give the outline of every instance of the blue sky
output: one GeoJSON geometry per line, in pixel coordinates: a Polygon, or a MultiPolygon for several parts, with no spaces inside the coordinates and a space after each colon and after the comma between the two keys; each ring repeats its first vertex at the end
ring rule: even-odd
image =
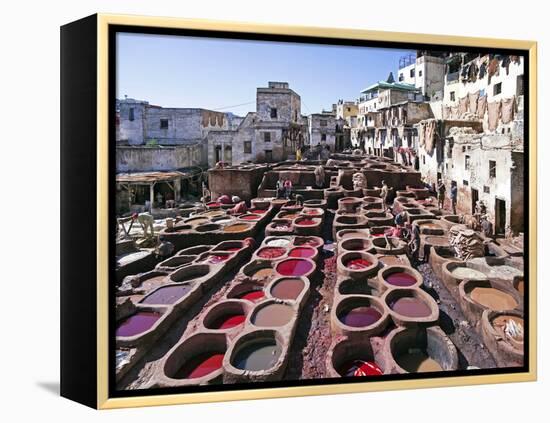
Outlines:
{"type": "Polygon", "coordinates": [[[266,87],[268,81],[286,81],[302,98],[302,114],[316,113],[328,108],[339,99],[354,100],[359,96],[360,90],[381,79],[386,79],[391,70],[396,75],[399,57],[413,52],[404,50],[357,47],[349,47],[273,42],[230,40],[138,34],[118,34],[117,45],[117,98],[129,97],[146,101],[163,107],[198,107],[229,112],[242,115],[255,110],[255,95],[257,87],[266,87]]]}

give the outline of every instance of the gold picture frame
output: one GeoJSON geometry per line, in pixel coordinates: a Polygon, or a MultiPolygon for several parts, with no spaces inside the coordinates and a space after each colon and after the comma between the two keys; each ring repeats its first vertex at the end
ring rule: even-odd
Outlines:
{"type": "MultiPolygon", "coordinates": [[[[96,240],[96,313],[97,317],[96,330],[96,376],[97,384],[95,406],[100,409],[241,400],[380,391],[515,382],[535,381],[537,377],[537,265],[537,100],[537,42],[457,36],[374,31],[370,30],[258,24],[174,18],[97,14],[96,19],[97,66],[96,119],[97,142],[96,153],[96,185],[95,199],[97,207],[95,214],[96,240]],[[109,342],[108,338],[109,328],[109,235],[108,226],[109,182],[108,178],[109,154],[109,27],[115,25],[170,29],[190,29],[259,34],[284,35],[349,40],[358,40],[488,48],[525,50],[529,58],[529,120],[528,124],[529,222],[529,290],[524,302],[528,304],[529,316],[528,336],[529,368],[526,372],[415,379],[321,385],[247,389],[211,392],[114,397],[109,397],[109,342]]],[[[72,397],[68,389],[65,396],[72,397]]]]}

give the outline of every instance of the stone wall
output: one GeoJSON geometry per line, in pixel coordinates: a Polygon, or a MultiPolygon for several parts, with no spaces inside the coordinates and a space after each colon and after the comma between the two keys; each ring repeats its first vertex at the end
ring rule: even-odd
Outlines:
{"type": "Polygon", "coordinates": [[[192,166],[200,166],[204,164],[201,144],[192,144],[193,145],[163,147],[165,146],[150,147],[124,146],[117,146],[116,151],[116,171],[121,172],[160,171],[165,171],[192,166]]]}
{"type": "Polygon", "coordinates": [[[239,168],[218,170],[216,169],[209,169],[208,174],[209,189],[212,195],[212,199],[216,199],[223,194],[239,196],[243,200],[248,201],[252,198],[256,198],[258,188],[267,169],[267,166],[252,166],[249,168],[239,168]]]}

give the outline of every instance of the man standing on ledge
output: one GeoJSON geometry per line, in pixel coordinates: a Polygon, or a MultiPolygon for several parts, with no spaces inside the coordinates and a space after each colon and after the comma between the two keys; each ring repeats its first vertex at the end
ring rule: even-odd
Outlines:
{"type": "Polygon", "coordinates": [[[440,180],[439,178],[437,187],[438,199],[438,205],[439,209],[443,209],[444,208],[445,198],[446,189],[445,185],[441,179],[440,180]]]}

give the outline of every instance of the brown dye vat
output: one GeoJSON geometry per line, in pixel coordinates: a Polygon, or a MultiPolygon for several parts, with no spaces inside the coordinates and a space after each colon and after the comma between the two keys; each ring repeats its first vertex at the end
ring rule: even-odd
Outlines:
{"type": "Polygon", "coordinates": [[[524,280],[522,279],[520,279],[515,285],[518,292],[522,295],[524,295],[524,280]]]}
{"type": "MultiPolygon", "coordinates": [[[[449,241],[447,238],[443,237],[431,236],[427,236],[424,241],[428,244],[436,246],[445,246],[449,245],[449,241]]],[[[423,227],[427,227],[427,225],[423,225],[423,227]]]]}
{"type": "MultiPolygon", "coordinates": [[[[209,222],[209,219],[205,217],[195,217],[197,218],[192,218],[188,219],[185,221],[183,222],[185,223],[193,225],[198,225],[209,222]]],[[[177,227],[178,226],[174,227],[177,228],[177,227]]]]}
{"type": "Polygon", "coordinates": [[[441,229],[441,226],[434,223],[427,223],[419,225],[423,228],[431,229],[433,230],[437,230],[441,229]]]}
{"type": "Polygon", "coordinates": [[[271,293],[273,297],[278,298],[284,300],[296,300],[303,290],[305,285],[301,279],[281,279],[275,283],[271,289],[271,293]]]}
{"type": "Polygon", "coordinates": [[[211,223],[207,224],[201,225],[195,228],[196,231],[201,233],[205,232],[209,232],[218,230],[222,227],[219,226],[221,225],[211,223]]]}
{"type": "Polygon", "coordinates": [[[442,367],[435,360],[431,358],[423,351],[415,349],[410,349],[408,353],[404,354],[397,358],[397,363],[405,370],[410,373],[419,373],[426,372],[443,371],[442,367]]]}
{"type": "Polygon", "coordinates": [[[253,324],[259,327],[279,327],[288,324],[292,319],[294,312],[291,306],[284,304],[272,303],[274,304],[269,304],[258,309],[254,314],[251,320],[253,324]]]}
{"type": "Polygon", "coordinates": [[[430,308],[425,302],[420,299],[413,297],[401,297],[396,300],[390,304],[390,308],[397,313],[403,316],[417,318],[426,317],[430,316],[431,312],[430,308]]]}
{"type": "Polygon", "coordinates": [[[403,265],[407,263],[399,257],[397,256],[387,255],[383,255],[378,257],[379,262],[381,262],[383,266],[403,265]]]}
{"type": "Polygon", "coordinates": [[[251,226],[248,224],[233,224],[235,225],[230,225],[223,228],[224,232],[242,232],[248,230],[251,226]]]}
{"type": "Polygon", "coordinates": [[[274,273],[274,269],[270,267],[266,267],[268,268],[262,268],[253,273],[252,278],[258,280],[270,278],[272,277],[274,273]]]}
{"type": "Polygon", "coordinates": [[[500,290],[490,287],[483,287],[477,286],[470,292],[470,296],[474,301],[483,306],[493,310],[511,310],[517,307],[519,305],[512,296],[500,290]]]}

